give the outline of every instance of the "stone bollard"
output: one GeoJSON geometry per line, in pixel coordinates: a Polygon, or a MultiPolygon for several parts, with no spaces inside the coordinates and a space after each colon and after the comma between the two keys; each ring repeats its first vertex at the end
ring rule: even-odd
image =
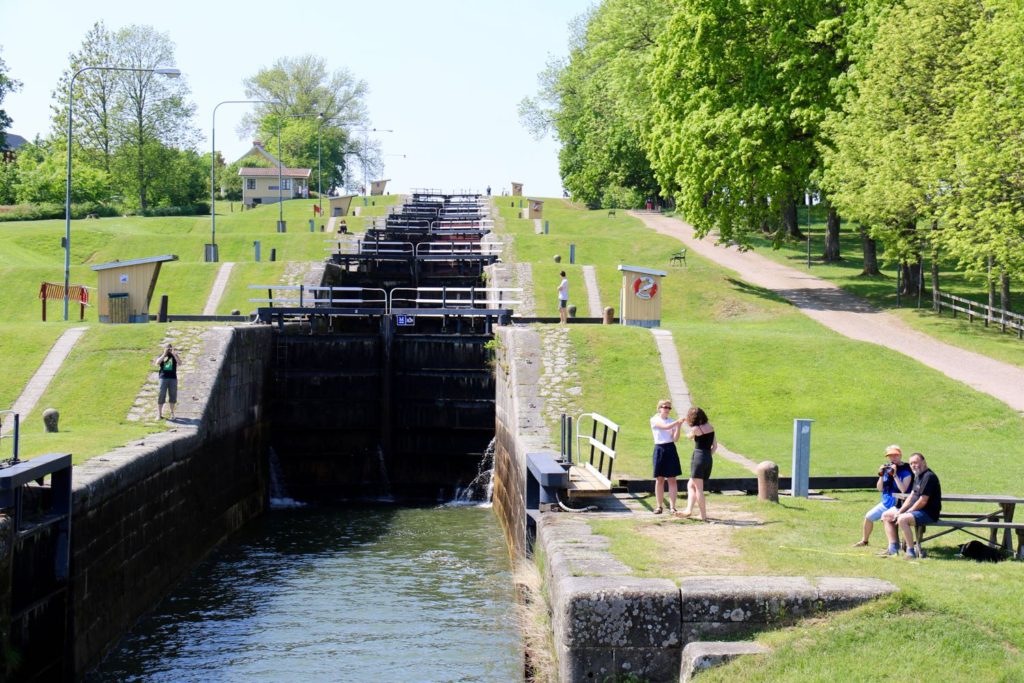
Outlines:
{"type": "Polygon", "coordinates": [[[569,305],[567,308],[568,316],[571,318],[575,318],[577,313],[577,307],[574,305],[569,305]]]}
{"type": "Polygon", "coordinates": [[[756,473],[758,482],[758,499],[764,501],[779,502],[779,469],[777,464],[771,461],[764,461],[759,463],[756,469],[756,473]]]}
{"type": "Polygon", "coordinates": [[[59,413],[56,409],[48,408],[43,412],[42,416],[46,433],[58,433],[59,413]]]}
{"type": "Polygon", "coordinates": [[[613,324],[614,316],[614,307],[605,307],[603,312],[602,323],[607,325],[609,324],[613,324]]]}
{"type": "Polygon", "coordinates": [[[554,255],[553,259],[555,263],[560,263],[561,261],[561,256],[559,255],[554,255]]]}

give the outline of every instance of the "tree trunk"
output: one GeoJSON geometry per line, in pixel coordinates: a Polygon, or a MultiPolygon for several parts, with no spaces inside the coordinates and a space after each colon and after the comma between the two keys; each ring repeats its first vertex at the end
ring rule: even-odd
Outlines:
{"type": "Polygon", "coordinates": [[[824,263],[836,263],[841,261],[839,236],[840,228],[840,217],[833,206],[829,204],[828,208],[823,259],[824,263]]]}
{"type": "Polygon", "coordinates": [[[795,197],[789,197],[784,200],[782,207],[782,217],[785,233],[788,239],[799,240],[805,240],[806,236],[801,231],[798,224],[797,201],[795,197]]]}
{"type": "MultiPolygon", "coordinates": [[[[995,280],[992,275],[992,270],[993,260],[991,254],[987,258],[987,267],[988,303],[989,309],[995,308],[995,280]]],[[[991,323],[991,317],[990,313],[987,317],[991,323]]]]}
{"type": "Polygon", "coordinates": [[[901,273],[900,294],[906,296],[916,296],[920,290],[920,282],[922,263],[919,255],[917,260],[912,262],[902,262],[899,266],[901,273]]]}
{"type": "Polygon", "coordinates": [[[932,297],[933,310],[938,313],[940,309],[940,295],[939,278],[938,255],[938,249],[933,247],[931,254],[931,275],[932,297]]]}
{"type": "Polygon", "coordinates": [[[1001,308],[1005,311],[1011,311],[1010,276],[1004,271],[1000,271],[1000,298],[1001,308]]]}
{"type": "Polygon", "coordinates": [[[869,237],[868,231],[863,225],[859,225],[859,232],[861,237],[863,254],[863,269],[861,275],[868,276],[876,276],[881,274],[878,266],[877,253],[877,245],[875,241],[869,237]]]}

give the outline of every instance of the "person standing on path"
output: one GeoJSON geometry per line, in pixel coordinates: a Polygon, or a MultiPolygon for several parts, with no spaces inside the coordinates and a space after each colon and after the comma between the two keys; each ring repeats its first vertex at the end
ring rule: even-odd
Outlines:
{"type": "Polygon", "coordinates": [[[687,485],[687,508],[677,515],[684,517],[691,517],[695,503],[697,504],[701,521],[708,521],[704,491],[705,481],[710,478],[713,463],[712,456],[717,447],[717,442],[713,425],[709,422],[706,413],[701,408],[694,406],[688,411],[685,421],[691,427],[687,431],[687,437],[695,441],[695,446],[691,460],[691,473],[687,485]]]}
{"type": "Polygon", "coordinates": [[[154,362],[158,369],[159,379],[158,404],[158,419],[163,419],[163,407],[166,399],[169,399],[171,420],[175,420],[175,409],[177,397],[177,369],[181,361],[171,343],[167,345],[164,351],[154,362]]]}
{"type": "Polygon", "coordinates": [[[679,430],[685,418],[671,420],[669,416],[672,406],[671,401],[663,400],[658,403],[657,412],[650,420],[654,440],[653,463],[653,475],[655,479],[655,495],[658,506],[653,510],[654,514],[663,514],[665,482],[667,478],[668,484],[670,513],[677,513],[675,505],[678,491],[677,478],[682,472],[675,443],[679,436],[679,430]]]}
{"type": "Polygon", "coordinates": [[[882,519],[883,512],[898,505],[895,493],[906,493],[912,485],[913,474],[909,465],[901,461],[902,451],[898,445],[890,445],[886,450],[885,454],[889,461],[880,468],[876,487],[881,493],[881,502],[866,513],[863,523],[862,539],[852,545],[856,547],[868,546],[874,523],[882,519]]]}
{"type": "Polygon", "coordinates": [[[561,271],[560,275],[562,279],[558,288],[559,309],[560,323],[566,325],[568,317],[568,312],[567,308],[569,296],[569,285],[565,271],[561,271]]]}

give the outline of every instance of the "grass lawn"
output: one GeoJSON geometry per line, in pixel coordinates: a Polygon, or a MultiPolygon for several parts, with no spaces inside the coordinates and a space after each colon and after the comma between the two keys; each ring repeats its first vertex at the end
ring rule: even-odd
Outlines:
{"type": "MultiPolygon", "coordinates": [[[[840,235],[841,262],[837,264],[822,263],[825,230],[824,213],[816,207],[811,212],[811,227],[807,228],[805,208],[800,209],[801,229],[811,236],[811,274],[833,282],[845,290],[867,299],[874,305],[897,315],[913,327],[950,344],[1024,367],[1024,341],[1018,340],[1014,332],[1002,334],[996,326],[986,328],[982,322],[970,323],[960,315],[954,320],[948,310],[940,316],[931,311],[930,258],[924,260],[924,287],[921,308],[917,308],[917,299],[901,298],[900,307],[896,306],[896,269],[894,264],[886,264],[884,250],[879,243],[878,258],[882,276],[862,277],[863,255],[860,238],[852,226],[842,223],[840,235]]],[[[940,288],[945,292],[987,304],[986,284],[981,281],[968,279],[947,260],[940,260],[940,288]]],[[[785,243],[777,250],[772,248],[770,240],[755,237],[754,244],[758,253],[777,262],[807,270],[807,241],[785,243]]],[[[1012,309],[1018,313],[1022,310],[1019,303],[1012,309]]]]}
{"type": "MultiPolygon", "coordinates": [[[[665,267],[668,255],[678,248],[676,240],[652,232],[632,217],[585,210],[561,200],[548,200],[544,206],[551,233],[537,236],[530,221],[515,218],[515,209],[497,200],[508,231],[515,235],[516,258],[532,261],[539,315],[556,315],[555,293],[560,268],[568,271],[572,303],[584,300],[582,264],[596,265],[602,302],[617,307],[621,263],[664,269],[662,327],[673,333],[685,379],[695,402],[708,412],[723,444],[755,461],[774,460],[784,475],[790,473],[793,418],[813,418],[811,475],[862,475],[875,473],[886,444],[898,442],[909,452],[921,450],[941,473],[949,490],[1024,493],[1006,481],[1019,482],[1024,474],[1024,424],[1012,409],[906,357],[876,345],[850,340],[812,321],[773,293],[737,281],[729,271],[692,254],[686,268],[665,267]],[[576,243],[576,265],[566,265],[569,243],[576,243]],[[986,468],[978,468],[973,454],[985,453],[986,468]],[[553,254],[562,254],[563,264],[554,264],[553,254]]],[[[667,390],[653,338],[648,330],[622,326],[570,325],[583,388],[581,410],[600,412],[622,425],[617,473],[650,477],[650,435],[648,420],[667,390]]],[[[714,476],[741,476],[745,470],[717,457],[714,476]]],[[[552,439],[557,443],[557,425],[553,425],[552,439]]]]}
{"type": "MultiPolygon", "coordinates": [[[[875,555],[884,545],[883,529],[876,527],[869,548],[850,548],[850,543],[859,538],[861,517],[877,501],[877,494],[865,492],[829,492],[838,502],[783,498],[778,506],[747,497],[709,495],[709,514],[725,505],[755,514],[764,524],[731,528],[731,543],[741,551],[743,568],[731,571],[727,562],[715,573],[814,576],[863,576],[889,580],[901,589],[898,594],[832,617],[807,620],[793,626],[758,634],[757,639],[773,648],[769,656],[744,658],[701,675],[701,681],[836,681],[875,681],[892,676],[883,664],[884,652],[899,662],[900,677],[912,681],[1024,681],[1024,616],[1015,597],[1024,593],[1024,576],[1020,562],[980,563],[956,558],[957,546],[970,538],[958,532],[926,544],[929,558],[918,562],[875,555]]],[[[641,534],[638,528],[649,520],[593,520],[595,532],[612,538],[611,553],[643,576],[678,579],[682,576],[641,534]]],[[[693,522],[668,520],[656,522],[676,531],[683,543],[693,522]]],[[[716,548],[693,547],[691,552],[714,556],[716,548]]],[[[935,467],[947,489],[945,472],[935,467]]]]}

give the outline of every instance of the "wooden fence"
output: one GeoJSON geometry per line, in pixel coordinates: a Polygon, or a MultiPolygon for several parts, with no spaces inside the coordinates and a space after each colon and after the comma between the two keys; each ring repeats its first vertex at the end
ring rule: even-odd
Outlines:
{"type": "Polygon", "coordinates": [[[975,318],[980,318],[987,328],[990,324],[998,325],[1004,334],[1008,329],[1015,330],[1019,339],[1024,339],[1024,315],[1018,314],[943,292],[938,292],[938,314],[942,313],[943,308],[951,309],[954,319],[958,312],[967,315],[969,321],[974,322],[975,318]]]}

